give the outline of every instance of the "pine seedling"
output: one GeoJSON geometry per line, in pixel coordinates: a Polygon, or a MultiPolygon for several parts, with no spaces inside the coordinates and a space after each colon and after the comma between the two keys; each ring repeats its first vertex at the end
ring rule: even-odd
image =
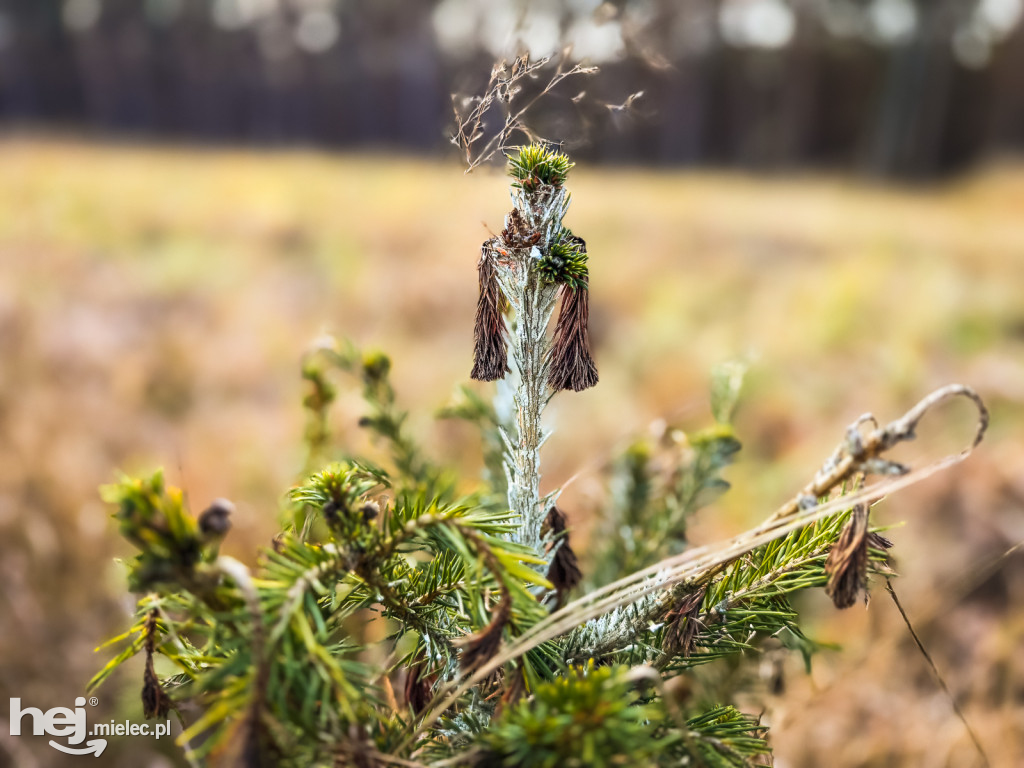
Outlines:
{"type": "Polygon", "coordinates": [[[288,495],[281,531],[249,566],[219,552],[230,530],[231,502],[216,499],[197,517],[159,472],[144,478],[123,477],[103,491],[124,536],[139,552],[129,566],[129,588],[138,595],[136,620],[117,642],[125,645],[89,684],[95,689],[132,655],[144,656],[141,701],[146,717],[175,712],[184,727],[177,739],[193,763],[226,768],[341,766],[708,766],[714,768],[764,765],[771,755],[767,727],[737,706],[742,689],[708,683],[704,670],[748,667],[771,641],[810,657],[819,647],[802,632],[792,597],[807,589],[824,589],[840,609],[864,599],[875,575],[891,576],[886,540],[870,527],[873,501],[962,459],[969,451],[917,471],[888,459],[891,448],[913,437],[918,422],[943,400],[966,396],[979,410],[976,445],[987,427],[987,411],[973,390],[956,384],[935,392],[890,425],[859,419],[807,485],[763,523],[723,544],[692,548],[687,535],[692,517],[729,487],[722,475],[741,447],[730,423],[742,383],[742,366],[724,365],[713,377],[711,407],[715,423],[703,430],[668,429],[661,441],[637,440],[613,463],[599,541],[582,557],[570,544],[571,529],[555,490],[541,493],[542,414],[554,396],[595,386],[598,376],[589,344],[587,247],[565,227],[571,160],[547,144],[534,143],[509,154],[512,207],[501,234],[482,244],[472,378],[497,382],[494,401],[472,388],[441,415],[469,420],[483,430],[489,482],[468,496],[458,496],[458,476],[413,437],[390,382],[390,359],[324,338],[303,359],[309,466],[288,495]],[[336,443],[329,412],[342,372],[360,384],[368,410],[359,423],[383,449],[377,461],[345,454],[336,443]],[[175,673],[161,676],[157,656],[174,666],[175,673]]]}

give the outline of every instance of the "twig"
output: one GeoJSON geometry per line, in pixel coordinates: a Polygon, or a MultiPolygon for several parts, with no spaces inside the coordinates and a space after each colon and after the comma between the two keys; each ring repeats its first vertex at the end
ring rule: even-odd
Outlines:
{"type": "Polygon", "coordinates": [[[882,459],[882,455],[896,445],[914,438],[916,429],[922,418],[934,407],[945,400],[959,396],[969,398],[977,407],[979,417],[974,439],[959,455],[966,456],[980,443],[988,427],[989,417],[987,408],[974,390],[964,385],[952,384],[937,390],[924,398],[900,418],[881,428],[877,428],[862,439],[858,429],[861,424],[875,419],[869,414],[862,415],[847,431],[847,436],[810,483],[793,499],[777,511],[770,520],[788,517],[807,504],[816,504],[818,499],[859,473],[876,474],[905,474],[906,468],[902,465],[882,459]]]}
{"type": "Polygon", "coordinates": [[[515,133],[522,133],[529,141],[540,139],[522,120],[537,103],[563,81],[573,76],[595,74],[598,67],[585,67],[578,63],[567,68],[569,49],[564,49],[558,57],[555,72],[540,92],[513,111],[512,104],[522,89],[521,82],[525,79],[536,79],[538,75],[553,59],[549,56],[531,63],[529,53],[518,57],[509,65],[505,60],[494,67],[484,93],[467,100],[475,105],[466,115],[460,114],[455,102],[459,97],[452,95],[456,129],[450,141],[464,151],[467,173],[511,147],[510,140],[515,133]],[[484,118],[495,103],[505,105],[505,120],[498,132],[487,140],[474,155],[475,145],[485,137],[484,118]]]}

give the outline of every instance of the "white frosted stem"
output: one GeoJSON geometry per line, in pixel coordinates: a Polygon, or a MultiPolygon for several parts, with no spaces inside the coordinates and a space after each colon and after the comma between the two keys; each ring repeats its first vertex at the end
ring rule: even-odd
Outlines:
{"type": "Polygon", "coordinates": [[[513,369],[508,383],[513,387],[515,435],[508,436],[506,467],[509,477],[508,501],[511,509],[520,516],[521,526],[515,540],[542,552],[541,528],[546,514],[540,493],[540,449],[545,437],[542,426],[542,414],[548,398],[547,373],[549,344],[547,330],[557,297],[557,286],[541,280],[536,269],[543,251],[558,233],[568,205],[568,195],[564,190],[547,187],[540,193],[527,193],[514,189],[512,195],[513,203],[532,230],[541,234],[540,241],[532,247],[508,249],[495,239],[490,245],[497,280],[514,313],[514,320],[510,328],[510,360],[513,369]]]}

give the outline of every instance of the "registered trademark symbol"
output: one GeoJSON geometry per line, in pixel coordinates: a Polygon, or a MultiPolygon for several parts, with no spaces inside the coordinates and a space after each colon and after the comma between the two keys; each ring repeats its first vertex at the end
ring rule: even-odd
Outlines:
{"type": "Polygon", "coordinates": [[[91,697],[88,702],[90,706],[94,707],[98,705],[98,698],[96,697],[91,697]]]}

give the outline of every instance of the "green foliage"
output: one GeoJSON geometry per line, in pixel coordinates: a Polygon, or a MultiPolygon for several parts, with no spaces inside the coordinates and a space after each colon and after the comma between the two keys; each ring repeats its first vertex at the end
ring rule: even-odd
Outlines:
{"type": "Polygon", "coordinates": [[[148,478],[137,479],[123,476],[119,482],[101,488],[101,496],[104,501],[117,507],[115,518],[119,521],[121,534],[142,551],[132,562],[129,573],[129,583],[132,591],[142,591],[162,582],[194,579],[196,565],[211,552],[206,549],[195,520],[184,511],[183,496],[179,490],[165,488],[163,472],[156,472],[148,478]]]}
{"type": "MultiPolygon", "coordinates": [[[[159,692],[175,709],[188,701],[201,707],[179,741],[190,744],[195,758],[221,764],[231,755],[257,749],[271,765],[309,765],[344,753],[349,761],[374,752],[409,756],[408,736],[418,710],[445,684],[545,618],[544,596],[550,594],[543,555],[514,542],[519,520],[499,503],[495,487],[455,500],[442,469],[422,458],[395,403],[386,356],[322,346],[304,360],[303,373],[314,389],[305,403],[318,423],[327,425],[326,404],[334,398],[327,372],[332,367],[358,375],[371,413],[363,422],[389,449],[391,470],[353,459],[332,460],[289,491],[290,520],[253,572],[219,552],[186,510],[181,492],[166,486],[161,473],[104,487],[124,536],[141,550],[130,571],[131,589],[140,592],[138,620],[117,642],[126,644],[90,684],[98,687],[121,664],[138,653],[165,656],[179,671],[161,682],[159,692]],[[396,711],[388,678],[406,679],[406,694],[396,711]]],[[[645,664],[666,680],[716,661],[758,652],[760,638],[777,637],[808,656],[816,646],[802,635],[789,598],[793,592],[825,584],[824,560],[848,517],[845,512],[796,530],[709,574],[704,583],[682,586],[531,649],[467,694],[423,735],[425,756],[485,765],[680,765],[740,766],[768,753],[762,725],[727,705],[703,706],[683,717],[673,702],[630,670],[645,664]],[[495,698],[517,678],[528,695],[494,713],[495,698]],[[563,671],[568,660],[615,662],[563,671]]],[[[740,447],[727,421],[734,408],[742,373],[726,365],[715,378],[712,399],[717,425],[688,436],[672,428],[660,442],[636,441],[616,463],[607,523],[614,531],[591,570],[599,580],[645,566],[685,548],[688,517],[728,487],[721,475],[740,447]]],[[[480,427],[493,452],[492,477],[501,477],[502,440],[494,407],[469,390],[441,416],[464,418],[480,427]]],[[[331,449],[325,428],[308,431],[311,454],[331,449]]],[[[872,550],[872,566],[880,569],[885,554],[872,550]]]]}
{"type": "Polygon", "coordinates": [[[571,670],[557,680],[538,686],[529,699],[524,699],[502,712],[480,736],[476,765],[516,767],[612,768],[618,766],[674,766],[694,764],[726,768],[752,765],[752,760],[771,753],[763,737],[767,728],[730,706],[715,706],[684,720],[673,702],[642,686],[646,679],[625,666],[596,667],[592,664],[571,670]]]}
{"type": "Polygon", "coordinates": [[[302,376],[310,385],[310,392],[303,400],[308,413],[306,439],[309,450],[308,468],[312,469],[330,456],[332,436],[329,426],[328,411],[336,396],[336,387],[332,382],[332,371],[339,370],[356,377],[361,384],[363,397],[370,411],[357,423],[387,448],[392,469],[390,482],[398,489],[421,490],[428,494],[451,498],[454,491],[454,474],[439,467],[425,456],[408,432],[406,425],[408,414],[397,406],[394,390],[390,381],[391,362],[388,356],[378,351],[361,352],[349,343],[338,343],[333,337],[325,337],[305,355],[302,364],[302,376]]]}
{"type": "Polygon", "coordinates": [[[770,755],[771,751],[765,740],[767,729],[754,718],[739,712],[733,706],[717,706],[691,718],[687,722],[689,733],[670,747],[669,752],[670,756],[680,758],[678,762],[671,762],[668,756],[662,756],[662,765],[703,765],[712,768],[745,768],[754,764],[752,760],[770,755]]]}
{"type": "Polygon", "coordinates": [[[534,766],[541,768],[592,766],[598,768],[647,764],[664,748],[664,739],[655,738],[651,721],[659,717],[658,707],[639,702],[626,667],[590,667],[570,671],[557,680],[540,685],[529,700],[522,700],[501,714],[482,738],[483,752],[477,764],[526,768],[534,766]]]}
{"type": "Polygon", "coordinates": [[[556,241],[550,245],[537,267],[544,280],[553,283],[564,284],[575,290],[588,288],[587,250],[582,240],[572,235],[571,231],[563,229],[556,241]]]}
{"type": "Polygon", "coordinates": [[[505,455],[505,446],[500,430],[505,429],[506,434],[512,434],[512,425],[502,423],[492,403],[467,386],[461,386],[450,404],[438,411],[438,417],[444,419],[460,419],[474,426],[479,430],[483,444],[484,480],[485,487],[483,491],[487,497],[499,506],[507,503],[508,485],[504,461],[505,455]]]}
{"type": "Polygon", "coordinates": [[[563,185],[575,164],[563,153],[554,150],[539,143],[534,143],[522,148],[508,158],[508,174],[517,181],[512,185],[529,192],[537,191],[542,185],[558,187],[563,185]]]}
{"type": "MultiPolygon", "coordinates": [[[[695,620],[703,628],[695,636],[692,651],[686,655],[676,655],[663,666],[666,672],[673,673],[711,662],[726,656],[756,649],[757,642],[768,637],[779,637],[786,646],[799,650],[808,664],[817,645],[804,636],[797,622],[798,617],[789,597],[799,591],[826,586],[827,576],[824,566],[827,555],[850,516],[849,512],[843,512],[794,531],[785,537],[771,542],[736,560],[709,582],[695,620]]],[[[885,554],[878,550],[871,550],[871,564],[876,573],[885,566],[885,554]]],[[[664,637],[663,628],[651,644],[659,646],[664,637]]]]}
{"type": "Polygon", "coordinates": [[[595,584],[607,583],[626,573],[645,567],[667,556],[681,552],[687,545],[687,522],[695,513],[712,502],[730,487],[721,474],[734,460],[741,446],[727,420],[735,406],[742,380],[742,369],[733,364],[717,368],[712,384],[712,405],[718,424],[688,435],[678,428],[667,426],[658,442],[647,439],[636,441],[615,461],[612,469],[610,503],[604,515],[604,544],[590,568],[595,584]]]}
{"type": "Polygon", "coordinates": [[[738,404],[746,372],[746,365],[740,361],[732,360],[717,365],[712,373],[710,403],[712,415],[718,424],[730,424],[738,404]]]}
{"type": "MultiPolygon", "coordinates": [[[[144,550],[138,561],[162,578],[135,578],[132,582],[151,591],[139,600],[139,619],[125,638],[134,637],[129,646],[97,675],[91,686],[100,685],[116,667],[144,648],[148,615],[157,614],[154,649],[178,665],[181,674],[163,684],[173,702],[207,701],[208,709],[184,734],[183,741],[215,729],[198,754],[232,746],[232,740],[247,739],[274,753],[316,755],[320,745],[348,739],[351,724],[376,723],[385,733],[396,717],[383,705],[384,693],[375,685],[381,671],[360,660],[364,645],[350,623],[358,614],[374,608],[389,627],[387,645],[413,648],[404,658],[426,657],[431,668],[450,677],[457,672],[459,641],[492,625],[495,603],[508,603],[508,616],[497,631],[518,634],[546,613],[530,590],[550,588],[541,574],[526,565],[544,562],[505,538],[516,526],[509,513],[427,499],[423,493],[402,492],[391,505],[372,498],[372,493],[387,489],[387,476],[367,466],[344,462],[332,464],[292,490],[290,497],[324,525],[310,525],[302,532],[285,530],[263,555],[259,571],[250,578],[243,566],[225,557],[195,567],[196,557],[183,560],[181,542],[196,542],[195,522],[182,511],[180,491],[164,487],[160,473],[146,480],[126,480],[105,490],[105,498],[117,505],[123,533],[144,550]],[[274,726],[247,730],[238,725],[251,717],[274,726]]],[[[549,676],[553,670],[541,651],[525,661],[534,675],[549,676]]]]}

